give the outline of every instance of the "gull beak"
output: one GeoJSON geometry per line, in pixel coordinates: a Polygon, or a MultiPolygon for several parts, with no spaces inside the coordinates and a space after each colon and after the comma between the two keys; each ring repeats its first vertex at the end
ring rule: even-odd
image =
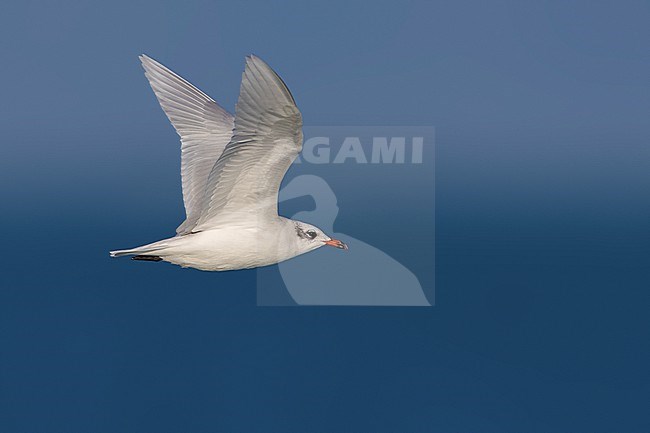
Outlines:
{"type": "Polygon", "coordinates": [[[323,242],[327,245],[340,249],[348,250],[348,246],[346,244],[339,240],[333,239],[332,239],[323,242]]]}

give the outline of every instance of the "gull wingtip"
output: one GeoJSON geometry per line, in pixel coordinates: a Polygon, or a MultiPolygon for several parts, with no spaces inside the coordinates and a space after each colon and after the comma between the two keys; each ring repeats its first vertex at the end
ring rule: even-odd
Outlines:
{"type": "Polygon", "coordinates": [[[138,56],[138,57],[142,64],[145,65],[155,64],[159,64],[156,60],[149,56],[145,53],[143,53],[138,56]]]}

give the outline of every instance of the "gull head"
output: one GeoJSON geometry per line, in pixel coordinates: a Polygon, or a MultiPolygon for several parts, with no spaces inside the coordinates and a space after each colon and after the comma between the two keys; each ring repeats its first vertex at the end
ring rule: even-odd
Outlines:
{"type": "Polygon", "coordinates": [[[334,247],[340,249],[347,250],[348,248],[346,244],[339,240],[333,239],[327,235],[319,228],[306,223],[294,220],[296,241],[297,241],[300,250],[305,252],[313,250],[325,245],[334,247]]]}

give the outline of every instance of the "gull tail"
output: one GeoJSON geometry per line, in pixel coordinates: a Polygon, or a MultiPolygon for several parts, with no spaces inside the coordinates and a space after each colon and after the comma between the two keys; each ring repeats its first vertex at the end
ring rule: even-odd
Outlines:
{"type": "Polygon", "coordinates": [[[118,250],[114,251],[110,251],[109,253],[111,257],[120,257],[130,255],[135,255],[139,254],[139,248],[134,248],[136,249],[118,250]]]}
{"type": "Polygon", "coordinates": [[[159,261],[163,260],[158,254],[160,253],[168,247],[168,242],[164,241],[160,241],[154,243],[130,249],[110,251],[109,253],[111,257],[119,257],[131,255],[133,260],[159,261]]]}
{"type": "Polygon", "coordinates": [[[140,250],[138,249],[132,249],[130,250],[123,250],[111,251],[110,254],[111,257],[120,257],[129,255],[133,255],[132,260],[151,261],[159,261],[164,260],[160,256],[154,255],[139,254],[140,250]]]}

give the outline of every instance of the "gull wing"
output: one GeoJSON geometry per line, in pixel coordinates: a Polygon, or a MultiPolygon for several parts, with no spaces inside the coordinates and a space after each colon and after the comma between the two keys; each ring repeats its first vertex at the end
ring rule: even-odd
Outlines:
{"type": "Polygon", "coordinates": [[[277,202],[279,186],[287,170],[302,148],[302,117],[289,90],[279,76],[262,60],[254,56],[248,56],[244,71],[236,110],[234,134],[209,175],[203,211],[193,231],[199,231],[210,228],[225,221],[229,222],[277,216],[277,202]]]}
{"type": "Polygon", "coordinates": [[[179,235],[188,233],[198,220],[202,210],[207,181],[211,170],[231,138],[234,125],[234,117],[203,92],[178,75],[161,64],[143,54],[140,58],[147,78],[163,110],[181,138],[181,170],[183,197],[186,214],[186,220],[176,229],[179,235]]]}

